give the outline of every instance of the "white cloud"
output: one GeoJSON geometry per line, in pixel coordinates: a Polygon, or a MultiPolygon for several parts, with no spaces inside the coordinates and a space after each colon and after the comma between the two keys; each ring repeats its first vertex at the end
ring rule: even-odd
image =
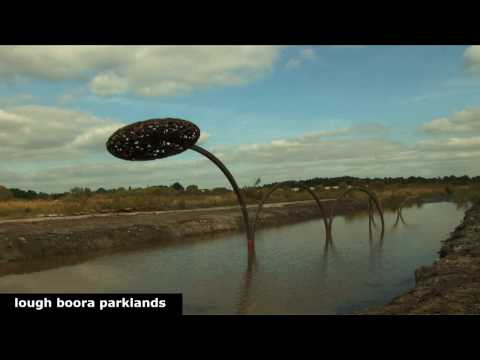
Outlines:
{"type": "Polygon", "coordinates": [[[0,96],[0,107],[12,106],[19,105],[27,103],[31,103],[35,98],[33,95],[29,94],[17,94],[19,95],[9,96],[0,96]]]}
{"type": "Polygon", "coordinates": [[[311,48],[306,48],[302,50],[301,55],[304,59],[312,60],[316,58],[316,56],[315,51],[311,48]]]}
{"type": "Polygon", "coordinates": [[[122,94],[128,92],[144,96],[157,96],[172,95],[191,91],[195,89],[216,86],[240,85],[253,80],[271,70],[282,48],[274,46],[0,46],[0,79],[10,80],[20,78],[46,79],[52,81],[79,80],[89,84],[92,92],[98,95],[107,96],[122,94]]]}
{"type": "Polygon", "coordinates": [[[298,55],[289,59],[284,66],[288,69],[294,69],[299,67],[305,63],[307,61],[312,61],[316,59],[316,53],[314,49],[310,48],[304,48],[299,51],[298,55]]]}
{"type": "Polygon", "coordinates": [[[426,140],[420,141],[417,145],[419,149],[425,150],[436,151],[449,151],[447,152],[456,151],[480,151],[480,135],[475,137],[463,138],[452,138],[444,139],[426,140]]]}
{"type": "MultiPolygon", "coordinates": [[[[227,165],[240,184],[250,184],[252,178],[261,177],[264,182],[348,175],[365,177],[402,176],[440,176],[454,174],[478,174],[480,170],[480,135],[472,117],[478,110],[466,109],[447,118],[448,122],[432,121],[425,125],[431,136],[412,144],[393,140],[388,137],[388,129],[380,124],[366,123],[349,127],[305,133],[289,138],[279,138],[262,143],[207,147],[227,165]]],[[[128,162],[110,156],[105,150],[105,142],[109,135],[124,124],[114,120],[98,118],[81,112],[59,108],[36,106],[22,106],[2,109],[0,113],[0,157],[4,160],[0,165],[0,184],[10,187],[17,187],[45,191],[64,191],[76,186],[101,187],[138,186],[169,184],[178,181],[184,184],[194,183],[203,187],[228,186],[226,180],[210,162],[198,154],[191,152],[159,161],[145,162],[128,162]]],[[[202,131],[199,144],[203,144],[211,138],[210,133],[202,131]]]]}
{"type": "Polygon", "coordinates": [[[85,155],[85,152],[94,152],[104,148],[105,141],[112,132],[122,126],[120,122],[108,119],[101,119],[81,112],[53,107],[31,105],[0,109],[0,158],[7,160],[20,160],[25,161],[39,159],[49,160],[61,159],[66,160],[85,155]]]}
{"type": "Polygon", "coordinates": [[[442,134],[446,135],[453,134],[458,134],[471,135],[476,133],[480,135],[480,108],[470,108],[454,113],[451,117],[439,118],[433,120],[423,125],[422,130],[427,133],[434,134],[442,134]]]}
{"type": "Polygon", "coordinates": [[[468,70],[474,73],[479,74],[480,74],[480,45],[473,45],[475,46],[471,46],[465,50],[464,55],[466,62],[468,70]]]}
{"type": "Polygon", "coordinates": [[[211,134],[207,132],[201,131],[200,136],[197,143],[199,145],[205,144],[209,139],[211,136],[211,134]]]}
{"type": "Polygon", "coordinates": [[[117,95],[125,93],[128,89],[128,83],[126,79],[119,76],[113,72],[106,73],[102,73],[97,75],[92,79],[90,83],[90,87],[93,93],[97,95],[104,96],[117,95]]]}

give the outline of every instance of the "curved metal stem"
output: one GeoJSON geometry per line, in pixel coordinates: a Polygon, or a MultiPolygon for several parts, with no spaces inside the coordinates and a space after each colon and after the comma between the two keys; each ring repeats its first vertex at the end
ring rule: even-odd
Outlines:
{"type": "MultiPolygon", "coordinates": [[[[327,240],[330,239],[330,235],[328,218],[324,208],[320,200],[316,194],[308,187],[300,183],[298,186],[304,189],[310,193],[317,203],[320,209],[322,216],[324,220],[326,236],[327,240]]],[[[266,201],[267,201],[271,194],[284,184],[286,182],[282,182],[277,184],[270,189],[264,196],[261,201],[257,209],[256,214],[254,221],[252,225],[252,235],[255,236],[256,225],[260,214],[266,201]]]]}
{"type": "Polygon", "coordinates": [[[216,157],[211,153],[205,149],[197,145],[194,145],[189,148],[203,155],[216,164],[228,179],[236,195],[242,211],[246,229],[247,242],[248,246],[248,252],[249,256],[254,254],[255,249],[254,242],[254,236],[253,238],[249,222],[249,217],[244,198],[233,176],[223,163],[216,157]]]}

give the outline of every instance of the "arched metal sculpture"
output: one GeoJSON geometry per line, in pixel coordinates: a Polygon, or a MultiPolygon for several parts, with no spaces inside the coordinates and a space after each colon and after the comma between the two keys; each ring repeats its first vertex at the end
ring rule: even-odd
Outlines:
{"type": "MultiPolygon", "coordinates": [[[[254,238],[255,236],[256,225],[264,205],[271,195],[274,192],[287,182],[281,182],[272,187],[263,197],[257,208],[256,215],[252,225],[252,234],[254,238]]],[[[317,204],[320,209],[322,216],[324,220],[326,235],[328,239],[330,235],[328,218],[324,208],[320,200],[316,194],[309,187],[304,185],[300,183],[298,186],[304,189],[310,193],[315,200],[317,204]]]]}
{"type": "Polygon", "coordinates": [[[200,136],[200,130],[196,125],[189,121],[175,118],[165,118],[161,119],[152,119],[134,123],[121,128],[116,131],[111,135],[106,144],[107,150],[114,156],[123,160],[136,161],[145,161],[159,159],[179,154],[189,149],[193,150],[203,155],[216,164],[227,178],[231,185],[237,197],[243,215],[246,231],[248,251],[249,256],[254,254],[254,240],[251,231],[248,214],[244,198],[233,176],[223,163],[216,157],[205,149],[195,144],[200,136]]]}
{"type": "MultiPolygon", "coordinates": [[[[200,129],[190,121],[174,118],[164,118],[162,119],[152,119],[133,123],[119,129],[112,134],[106,144],[107,150],[114,156],[121,159],[131,161],[146,161],[160,159],[179,154],[189,149],[196,151],[212,161],[223,173],[227,178],[235,193],[243,215],[247,240],[249,258],[255,254],[255,227],[264,204],[272,193],[284,183],[279,183],[269,190],[260,203],[252,226],[250,226],[249,217],[244,197],[233,176],[224,164],[210,152],[196,144],[200,136],[200,129]]],[[[381,217],[382,229],[382,238],[384,233],[384,224],[383,211],[379,202],[375,195],[367,189],[357,187],[346,190],[335,202],[331,209],[330,216],[328,216],[317,195],[307,186],[299,183],[299,187],[308,191],[317,203],[324,219],[327,241],[331,239],[331,232],[334,213],[337,203],[341,200],[351,191],[360,191],[366,193],[369,197],[369,224],[374,223],[371,203],[374,203],[381,217]]]]}
{"type": "Polygon", "coordinates": [[[354,187],[349,189],[348,189],[341,194],[336,200],[331,209],[329,221],[329,225],[330,235],[331,237],[331,232],[333,220],[334,215],[337,204],[349,193],[355,191],[359,191],[365,193],[369,196],[369,231],[370,231],[373,217],[373,213],[370,209],[372,209],[371,204],[372,200],[380,216],[381,222],[381,239],[384,235],[384,228],[385,224],[384,223],[383,210],[379,201],[374,193],[364,188],[360,187],[354,187]]]}
{"type": "MultiPolygon", "coordinates": [[[[331,241],[332,237],[332,223],[337,203],[345,197],[349,193],[353,191],[360,191],[366,193],[369,197],[369,232],[371,233],[372,223],[375,227],[376,225],[373,214],[373,208],[372,203],[374,204],[380,216],[382,228],[381,229],[381,237],[383,240],[384,232],[384,223],[383,210],[379,201],[374,193],[364,188],[359,187],[351,188],[342,193],[335,201],[334,205],[331,208],[328,216],[317,194],[308,187],[300,183],[298,186],[308,191],[316,201],[323,217],[325,226],[326,236],[326,242],[331,241]]],[[[271,194],[285,184],[285,182],[277,184],[268,191],[263,197],[257,208],[256,215],[252,225],[252,236],[255,238],[256,225],[264,205],[269,198],[271,194]]]]}

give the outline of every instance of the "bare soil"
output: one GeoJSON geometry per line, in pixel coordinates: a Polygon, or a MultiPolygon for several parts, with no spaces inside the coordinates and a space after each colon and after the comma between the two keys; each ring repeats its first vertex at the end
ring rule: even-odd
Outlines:
{"type": "Polygon", "coordinates": [[[440,258],[432,265],[418,268],[415,273],[416,286],[405,294],[397,297],[388,305],[368,310],[366,314],[388,315],[395,314],[480,314],[480,203],[475,203],[465,214],[463,222],[453,231],[448,239],[444,240],[439,254],[440,258]]]}

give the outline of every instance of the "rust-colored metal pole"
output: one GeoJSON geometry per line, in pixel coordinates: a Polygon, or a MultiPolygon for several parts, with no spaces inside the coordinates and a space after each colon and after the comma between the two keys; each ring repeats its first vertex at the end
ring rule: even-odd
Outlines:
{"type": "Polygon", "coordinates": [[[211,153],[205,149],[197,145],[194,145],[189,148],[203,155],[217,165],[229,181],[237,197],[243,215],[246,231],[247,243],[248,249],[248,253],[249,257],[254,255],[255,249],[254,238],[252,234],[252,230],[250,226],[249,217],[245,201],[241,191],[236,182],[233,176],[224,164],[215,156],[211,153]]]}

